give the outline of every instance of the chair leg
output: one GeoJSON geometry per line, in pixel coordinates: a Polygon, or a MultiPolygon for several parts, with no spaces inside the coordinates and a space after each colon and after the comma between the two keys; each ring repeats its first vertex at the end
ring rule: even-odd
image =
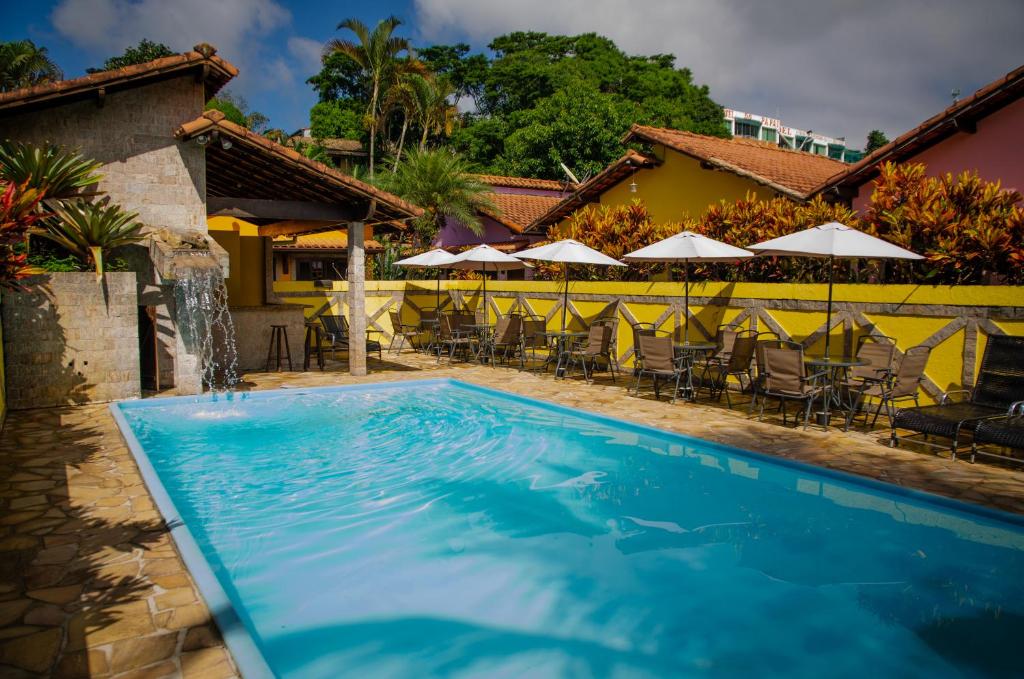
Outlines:
{"type": "Polygon", "coordinates": [[[813,399],[808,398],[805,408],[804,427],[805,432],[808,428],[809,424],[809,418],[811,411],[813,399]]]}
{"type": "Polygon", "coordinates": [[[763,421],[763,415],[765,407],[765,403],[768,395],[762,394],[761,399],[760,412],[759,410],[758,422],[763,421]]]}

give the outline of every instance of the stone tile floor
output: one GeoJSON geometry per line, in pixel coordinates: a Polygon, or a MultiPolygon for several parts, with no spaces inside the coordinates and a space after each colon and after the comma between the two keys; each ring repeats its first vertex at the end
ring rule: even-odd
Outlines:
{"type": "MultiPolygon", "coordinates": [[[[220,678],[238,675],[191,577],[182,563],[105,404],[9,413],[0,441],[0,677],[220,678]]],[[[342,371],[345,365],[329,361],[329,371],[246,374],[245,389],[268,389],[440,377],[450,377],[782,457],[789,458],[1024,514],[1024,471],[991,464],[971,464],[920,451],[889,448],[882,443],[884,432],[784,428],[774,416],[761,424],[748,417],[745,402],[731,411],[720,405],[658,402],[626,395],[622,378],[614,385],[606,377],[588,386],[582,379],[555,380],[552,376],[469,364],[437,365],[432,358],[409,353],[370,364],[371,375],[355,378],[342,371]]]]}

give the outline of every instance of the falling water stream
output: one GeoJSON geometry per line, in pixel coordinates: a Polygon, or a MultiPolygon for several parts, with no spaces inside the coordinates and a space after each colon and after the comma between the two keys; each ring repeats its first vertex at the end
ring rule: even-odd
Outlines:
{"type": "Polygon", "coordinates": [[[229,390],[238,383],[237,366],[237,353],[234,327],[228,306],[227,293],[221,268],[214,258],[205,253],[196,253],[177,258],[175,292],[177,312],[177,325],[187,347],[198,359],[204,388],[215,390],[219,388],[229,390]]]}

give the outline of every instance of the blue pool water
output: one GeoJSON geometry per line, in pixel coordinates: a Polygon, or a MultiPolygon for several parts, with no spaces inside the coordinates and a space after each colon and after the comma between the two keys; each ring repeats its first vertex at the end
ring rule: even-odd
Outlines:
{"type": "Polygon", "coordinates": [[[267,392],[231,400],[177,399],[122,404],[118,407],[138,443],[144,473],[150,465],[268,665],[280,677],[651,677],[694,676],[879,677],[1012,675],[1024,669],[1024,527],[941,502],[695,440],[621,423],[453,382],[431,381],[344,389],[267,392]]]}

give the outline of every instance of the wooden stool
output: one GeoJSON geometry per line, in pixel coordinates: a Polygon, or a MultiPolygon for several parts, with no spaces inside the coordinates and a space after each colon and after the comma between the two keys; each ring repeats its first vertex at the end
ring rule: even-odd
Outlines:
{"type": "Polygon", "coordinates": [[[271,360],[274,349],[275,339],[276,341],[276,371],[280,372],[282,369],[282,336],[286,355],[288,361],[289,371],[293,369],[287,335],[287,325],[271,325],[272,330],[268,350],[265,371],[270,371],[271,360]]]}
{"type": "Polygon", "coordinates": [[[315,350],[317,357],[317,363],[320,370],[323,371],[325,367],[325,362],[322,344],[322,335],[323,329],[321,324],[316,321],[306,321],[305,326],[304,355],[303,371],[309,371],[311,353],[315,350]]]}

